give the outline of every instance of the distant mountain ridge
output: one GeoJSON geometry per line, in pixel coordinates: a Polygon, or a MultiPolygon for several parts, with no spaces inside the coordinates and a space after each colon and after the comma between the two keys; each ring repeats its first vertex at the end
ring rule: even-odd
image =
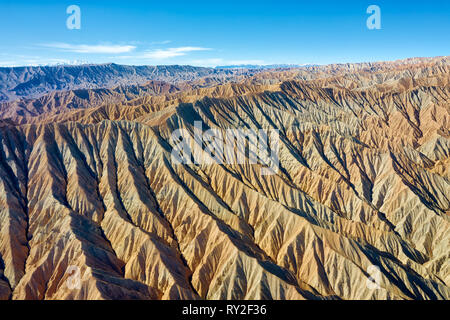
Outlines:
{"type": "Polygon", "coordinates": [[[174,84],[174,83],[191,81],[207,77],[226,78],[243,72],[240,71],[228,71],[218,70],[211,68],[175,65],[171,66],[132,66],[112,64],[90,65],[81,65],[69,66],[65,65],[55,66],[21,67],[16,67],[0,68],[0,101],[12,101],[27,98],[37,98],[50,92],[55,91],[86,89],[96,89],[116,87],[122,85],[137,85],[144,84],[149,81],[163,81],[174,84]]]}
{"type": "Polygon", "coordinates": [[[441,65],[446,65],[449,57],[436,57],[434,58],[413,58],[388,62],[384,62],[335,64],[323,66],[317,65],[289,65],[285,64],[259,65],[240,65],[220,66],[212,68],[176,65],[160,66],[140,66],[120,65],[112,63],[102,64],[66,65],[9,67],[0,67],[0,102],[8,102],[27,99],[36,99],[54,91],[66,91],[84,89],[108,89],[120,86],[134,86],[144,85],[150,81],[161,81],[176,85],[180,83],[195,83],[197,87],[205,87],[230,82],[238,82],[249,78],[259,73],[264,73],[272,70],[287,71],[297,69],[307,72],[305,80],[313,74],[320,73],[334,74],[344,70],[351,72],[362,70],[368,72],[381,71],[387,67],[399,67],[407,65],[424,64],[436,61],[441,65]]]}
{"type": "Polygon", "coordinates": [[[267,65],[247,64],[244,64],[240,65],[234,65],[216,66],[215,69],[287,69],[307,67],[317,66],[319,65],[309,64],[302,65],[294,64],[275,64],[267,65]]]}

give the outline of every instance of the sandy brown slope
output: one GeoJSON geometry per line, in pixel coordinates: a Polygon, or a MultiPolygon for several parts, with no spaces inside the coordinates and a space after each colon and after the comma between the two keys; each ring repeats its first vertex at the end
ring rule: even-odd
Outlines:
{"type": "Polygon", "coordinates": [[[325,75],[300,80],[298,71],[260,74],[251,82],[187,91],[163,97],[144,97],[123,105],[105,105],[32,120],[27,124],[15,126],[8,120],[0,127],[0,298],[27,299],[304,299],[340,298],[345,299],[450,299],[450,178],[448,168],[450,152],[450,95],[448,58],[370,65],[371,71],[362,66],[340,66],[337,71],[317,70],[325,75]],[[280,130],[280,169],[276,175],[261,176],[259,165],[198,165],[173,163],[171,156],[173,130],[180,128],[192,130],[195,120],[201,120],[206,128],[275,128],[280,130]],[[68,290],[66,283],[68,266],[81,267],[82,290],[68,290]],[[373,264],[381,269],[381,288],[375,291],[367,286],[368,269],[373,264]],[[273,79],[264,84],[262,78],[273,79]]]}
{"type": "Polygon", "coordinates": [[[59,114],[76,109],[81,109],[90,108],[107,104],[114,104],[123,103],[144,96],[150,96],[163,95],[180,91],[181,89],[172,84],[160,81],[150,81],[144,84],[132,86],[120,86],[109,89],[82,89],[66,91],[57,91],[49,93],[37,99],[25,99],[9,102],[0,102],[0,117],[4,119],[13,119],[19,123],[25,122],[31,118],[40,116],[47,117],[53,114],[59,114]]]}

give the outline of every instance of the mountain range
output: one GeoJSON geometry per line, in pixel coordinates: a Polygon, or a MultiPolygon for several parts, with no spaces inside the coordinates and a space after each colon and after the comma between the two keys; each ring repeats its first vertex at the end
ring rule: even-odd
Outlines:
{"type": "MultiPolygon", "coordinates": [[[[220,69],[183,66],[132,67],[112,64],[73,66],[0,68],[0,273],[0,299],[343,299],[450,300],[450,56],[385,62],[263,69],[245,68],[220,69]],[[176,145],[172,133],[182,129],[195,140],[195,124],[224,133],[228,130],[277,130],[279,169],[274,175],[262,175],[260,169],[267,164],[253,164],[247,156],[242,163],[176,163],[171,155],[176,145]],[[80,286],[74,289],[68,285],[74,268],[79,271],[80,286]]],[[[244,144],[250,149],[254,141],[247,139],[244,144]]]]}

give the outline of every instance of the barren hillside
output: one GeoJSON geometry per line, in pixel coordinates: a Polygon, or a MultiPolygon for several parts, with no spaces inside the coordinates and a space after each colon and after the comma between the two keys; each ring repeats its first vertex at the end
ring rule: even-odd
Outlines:
{"type": "MultiPolygon", "coordinates": [[[[450,57],[380,63],[321,66],[285,70],[241,71],[209,82],[203,74],[190,78],[174,75],[178,84],[154,81],[139,85],[117,86],[117,82],[105,89],[53,90],[37,98],[3,103],[0,109],[0,298],[7,299],[450,299],[450,57]],[[252,164],[248,157],[243,163],[176,163],[171,155],[176,143],[172,138],[174,130],[187,129],[195,143],[195,124],[199,121],[207,129],[279,130],[279,170],[273,175],[261,175],[262,164],[252,164]],[[81,289],[70,289],[67,285],[70,265],[81,269],[81,289]],[[375,289],[368,284],[372,266],[379,268],[379,287],[375,289]]],[[[28,88],[31,82],[11,71],[15,87],[28,88]]]]}

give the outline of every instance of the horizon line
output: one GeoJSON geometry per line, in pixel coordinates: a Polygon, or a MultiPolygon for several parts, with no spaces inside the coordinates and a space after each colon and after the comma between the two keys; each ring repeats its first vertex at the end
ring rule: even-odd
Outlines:
{"type": "Polygon", "coordinates": [[[307,67],[326,66],[335,65],[358,64],[370,64],[392,62],[404,61],[416,59],[430,59],[449,58],[450,55],[439,55],[437,56],[415,56],[396,59],[364,61],[352,62],[335,62],[322,64],[320,63],[308,63],[304,64],[290,63],[280,63],[258,64],[235,64],[227,65],[207,66],[188,64],[124,64],[113,62],[95,63],[80,61],[80,63],[76,63],[76,61],[65,63],[17,65],[4,66],[0,66],[0,69],[30,68],[41,67],[74,67],[91,66],[114,65],[134,67],[164,67],[171,66],[188,67],[214,69],[227,68],[231,69],[236,68],[254,67],[258,68],[263,67],[274,67],[279,66],[279,68],[283,68],[283,66],[287,68],[298,68],[307,67]]]}

